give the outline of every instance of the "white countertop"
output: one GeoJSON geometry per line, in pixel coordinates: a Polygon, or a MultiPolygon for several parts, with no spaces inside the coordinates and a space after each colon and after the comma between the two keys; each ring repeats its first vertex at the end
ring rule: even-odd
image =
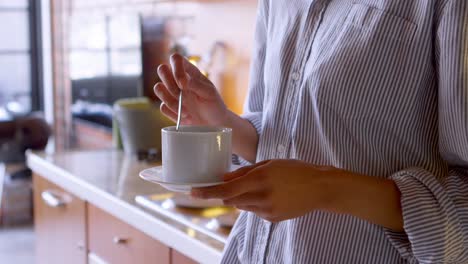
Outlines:
{"type": "Polygon", "coordinates": [[[137,173],[143,169],[159,165],[139,162],[134,158],[125,156],[121,151],[77,151],[54,154],[36,153],[28,153],[27,158],[28,166],[36,173],[82,199],[102,209],[153,238],[158,240],[170,247],[201,263],[220,263],[224,243],[195,231],[187,226],[155,212],[142,207],[135,202],[135,195],[149,195],[168,192],[159,186],[141,180],[137,173]]]}

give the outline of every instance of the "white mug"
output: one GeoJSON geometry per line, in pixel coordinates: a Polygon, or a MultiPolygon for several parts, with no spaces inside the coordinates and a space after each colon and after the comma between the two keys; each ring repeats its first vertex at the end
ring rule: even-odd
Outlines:
{"type": "Polygon", "coordinates": [[[232,129],[219,127],[197,126],[181,126],[177,132],[175,127],[162,128],[162,155],[163,181],[170,183],[179,183],[183,184],[192,183],[212,183],[222,181],[222,176],[230,170],[232,158],[232,129]]]}

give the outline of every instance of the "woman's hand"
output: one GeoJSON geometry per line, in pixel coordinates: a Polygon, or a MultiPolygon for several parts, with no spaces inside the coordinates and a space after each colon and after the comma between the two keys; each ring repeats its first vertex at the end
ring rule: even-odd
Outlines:
{"type": "Polygon", "coordinates": [[[226,205],[234,206],[242,210],[253,212],[263,219],[274,222],[296,218],[316,210],[321,210],[341,214],[348,214],[378,225],[397,231],[403,231],[403,219],[400,202],[400,193],[393,181],[376,177],[359,174],[331,167],[317,166],[297,160],[270,160],[246,167],[225,175],[225,184],[212,187],[193,189],[192,195],[199,198],[215,198],[222,199],[226,205]]]}
{"type": "Polygon", "coordinates": [[[229,112],[222,99],[215,87],[196,67],[180,55],[175,54],[170,57],[171,66],[163,64],[158,67],[158,74],[162,82],[156,84],[154,87],[155,94],[162,100],[161,109],[162,113],[175,122],[177,118],[179,93],[183,90],[182,124],[199,125],[222,126],[226,123],[229,116],[229,112]]]}
{"type": "Polygon", "coordinates": [[[177,54],[171,55],[171,66],[165,65],[158,66],[158,74],[162,82],[156,84],[154,88],[155,94],[162,100],[161,109],[162,113],[176,123],[177,118],[179,93],[183,90],[182,124],[187,125],[219,126],[232,128],[233,132],[232,137],[232,142],[233,152],[249,161],[254,162],[256,157],[258,140],[258,136],[257,132],[251,123],[232,112],[228,110],[226,106],[214,85],[192,64],[188,60],[177,54]]]}
{"type": "Polygon", "coordinates": [[[239,209],[252,212],[262,218],[272,222],[276,222],[301,216],[314,210],[323,209],[328,199],[328,187],[323,179],[326,177],[334,177],[331,174],[339,173],[338,170],[325,167],[319,167],[313,166],[307,163],[295,160],[272,160],[262,162],[252,166],[248,166],[226,175],[224,179],[226,183],[222,185],[211,187],[193,190],[191,195],[201,198],[215,198],[222,199],[226,205],[237,207],[239,209]]]}

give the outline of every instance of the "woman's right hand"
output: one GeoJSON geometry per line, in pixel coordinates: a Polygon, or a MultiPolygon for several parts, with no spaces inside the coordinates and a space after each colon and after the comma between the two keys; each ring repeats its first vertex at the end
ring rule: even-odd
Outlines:
{"type": "Polygon", "coordinates": [[[173,54],[170,59],[171,66],[163,64],[158,67],[158,74],[161,81],[154,86],[154,93],[162,100],[161,109],[162,113],[175,122],[177,118],[179,95],[183,90],[182,124],[189,125],[199,125],[222,126],[226,124],[229,115],[229,111],[223,101],[216,88],[211,81],[202,74],[199,69],[179,54],[173,54]]]}

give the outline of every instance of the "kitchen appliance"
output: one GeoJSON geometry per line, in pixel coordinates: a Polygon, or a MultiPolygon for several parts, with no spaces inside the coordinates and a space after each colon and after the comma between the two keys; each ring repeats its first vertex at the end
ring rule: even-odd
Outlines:
{"type": "Polygon", "coordinates": [[[153,101],[159,101],[153,90],[155,84],[160,81],[156,71],[158,65],[168,62],[171,51],[171,44],[172,40],[170,22],[168,18],[157,16],[150,16],[146,15],[140,17],[141,47],[142,75],[143,95],[149,98],[153,101]]]}
{"type": "Polygon", "coordinates": [[[114,105],[114,115],[116,128],[114,130],[115,136],[120,138],[123,146],[124,152],[130,155],[137,155],[143,153],[147,153],[158,152],[160,157],[161,147],[161,128],[173,125],[173,122],[164,116],[159,109],[161,103],[153,103],[147,98],[119,99],[114,105]]]}

